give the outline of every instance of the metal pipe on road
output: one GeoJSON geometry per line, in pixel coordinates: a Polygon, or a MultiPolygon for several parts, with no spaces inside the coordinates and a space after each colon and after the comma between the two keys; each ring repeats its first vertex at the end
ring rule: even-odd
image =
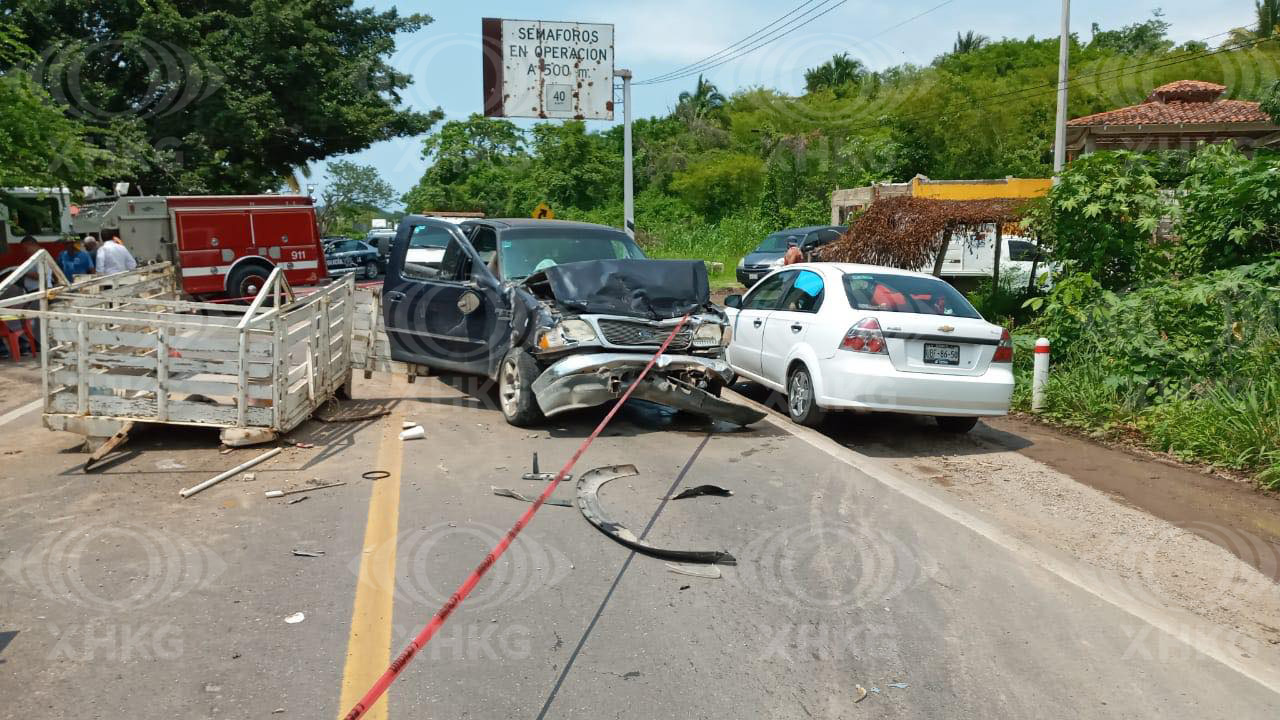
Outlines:
{"type": "Polygon", "coordinates": [[[1035,346],[1032,389],[1032,412],[1041,412],[1045,404],[1045,396],[1048,378],[1050,355],[1050,340],[1042,337],[1037,340],[1035,346]]]}
{"type": "Polygon", "coordinates": [[[279,454],[283,450],[277,447],[255,458],[224,472],[197,485],[180,491],[180,496],[186,498],[202,491],[236,474],[259,464],[279,454]]]}

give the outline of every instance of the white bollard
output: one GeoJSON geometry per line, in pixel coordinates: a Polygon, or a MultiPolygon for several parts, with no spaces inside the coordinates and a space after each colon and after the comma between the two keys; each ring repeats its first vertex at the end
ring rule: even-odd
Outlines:
{"type": "Polygon", "coordinates": [[[1034,353],[1033,381],[1032,392],[1032,412],[1039,412],[1043,409],[1045,402],[1045,393],[1048,380],[1050,353],[1050,340],[1042,337],[1036,341],[1034,353]]]}

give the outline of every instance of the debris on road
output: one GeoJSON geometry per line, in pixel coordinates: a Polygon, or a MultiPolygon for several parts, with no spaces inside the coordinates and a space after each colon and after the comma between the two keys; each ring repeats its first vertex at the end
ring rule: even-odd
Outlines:
{"type": "Polygon", "coordinates": [[[259,427],[249,427],[241,428],[236,427],[224,429],[221,435],[222,443],[231,448],[255,445],[271,442],[277,439],[278,433],[271,429],[259,427]]]}
{"type": "Polygon", "coordinates": [[[887,686],[891,688],[901,689],[905,689],[910,686],[906,683],[891,683],[887,686]]]}
{"type": "Polygon", "coordinates": [[[167,458],[156,462],[155,465],[158,470],[169,471],[177,471],[186,469],[187,466],[171,458],[167,458]]]}
{"type": "Polygon", "coordinates": [[[288,624],[297,624],[303,622],[305,619],[305,614],[302,612],[298,612],[286,617],[284,621],[288,624]]]}
{"type": "Polygon", "coordinates": [[[692,551],[657,548],[642,541],[623,525],[607,517],[599,501],[598,492],[603,485],[617,478],[639,475],[638,471],[634,465],[619,465],[593,469],[583,474],[579,481],[577,504],[584,517],[596,528],[624,546],[643,554],[658,558],[680,562],[736,565],[736,558],[726,551],[692,551]]]}
{"type": "Polygon", "coordinates": [[[107,455],[125,443],[134,427],[134,422],[126,422],[123,426],[92,453],[83,467],[83,472],[89,472],[94,465],[99,462],[107,455]]]}
{"type": "Polygon", "coordinates": [[[236,474],[244,471],[280,454],[282,450],[278,447],[267,452],[188,489],[180,490],[180,497],[187,498],[208,488],[236,474]]]}
{"type": "Polygon", "coordinates": [[[667,563],[665,565],[671,572],[684,575],[709,579],[719,579],[723,576],[719,567],[714,565],[707,567],[691,567],[667,563]]]}
{"type": "MultiPolygon", "coordinates": [[[[532,459],[532,471],[522,475],[522,479],[528,481],[545,482],[549,482],[554,479],[556,473],[544,472],[540,472],[538,453],[534,451],[532,459]]],[[[567,474],[563,479],[566,483],[572,479],[572,475],[567,474]]]]}
{"type": "Polygon", "coordinates": [[[300,442],[295,442],[291,444],[296,448],[305,449],[311,449],[315,447],[314,443],[300,442]]]}
{"type": "Polygon", "coordinates": [[[407,421],[402,421],[402,429],[405,430],[420,426],[415,422],[405,420],[407,421]]]}
{"type": "Polygon", "coordinates": [[[335,483],[312,486],[306,488],[283,491],[277,490],[269,490],[264,493],[267,498],[276,498],[291,495],[318,490],[341,486],[346,484],[345,480],[335,483]]]}
{"type": "Polygon", "coordinates": [[[373,470],[362,473],[361,478],[367,480],[374,481],[389,478],[392,474],[388,471],[382,470],[373,470]]]}
{"type": "Polygon", "coordinates": [[[295,556],[314,558],[325,556],[325,551],[312,551],[293,549],[291,553],[295,556]]]}
{"type": "Polygon", "coordinates": [[[415,425],[413,427],[403,430],[399,436],[402,441],[421,439],[425,438],[425,430],[421,426],[415,425]]]}
{"type": "Polygon", "coordinates": [[[856,685],[855,687],[857,694],[857,696],[854,701],[855,704],[860,702],[865,699],[868,695],[868,691],[860,685],[856,685]]]}
{"type": "Polygon", "coordinates": [[[303,495],[299,497],[288,501],[286,504],[296,504],[304,501],[310,497],[307,495],[303,495]]]}
{"type": "Polygon", "coordinates": [[[667,499],[676,500],[694,498],[709,495],[721,497],[731,497],[733,492],[725,488],[713,485],[702,485],[693,488],[689,488],[676,495],[668,497],[667,499]]]}
{"type": "Polygon", "coordinates": [[[242,480],[246,482],[252,482],[256,481],[256,473],[249,472],[243,475],[242,480]]]}
{"type": "MultiPolygon", "coordinates": [[[[491,486],[492,493],[497,496],[510,498],[528,503],[532,503],[536,501],[536,497],[530,497],[511,489],[491,486]]],[[[544,502],[545,505],[551,505],[563,507],[573,507],[573,503],[567,500],[551,497],[544,502]]]]}

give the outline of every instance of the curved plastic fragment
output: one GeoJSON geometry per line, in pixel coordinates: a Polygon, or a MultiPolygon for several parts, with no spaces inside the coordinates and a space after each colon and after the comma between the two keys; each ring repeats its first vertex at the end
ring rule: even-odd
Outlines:
{"type": "Polygon", "coordinates": [[[663,549],[647,544],[624,526],[608,518],[600,504],[598,492],[603,485],[617,478],[639,475],[635,465],[620,465],[597,468],[585,473],[579,478],[577,504],[584,517],[595,527],[622,545],[643,554],[662,559],[679,562],[736,565],[736,558],[726,551],[696,551],[663,549]]]}

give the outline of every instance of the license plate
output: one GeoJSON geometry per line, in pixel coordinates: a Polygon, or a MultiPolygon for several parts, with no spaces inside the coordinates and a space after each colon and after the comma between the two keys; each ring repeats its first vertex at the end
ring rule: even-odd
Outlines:
{"type": "Polygon", "coordinates": [[[960,346],[948,344],[925,343],[923,357],[924,363],[938,365],[958,366],[960,362],[960,346]]]}
{"type": "Polygon", "coordinates": [[[762,275],[758,273],[748,273],[747,276],[748,280],[752,280],[753,281],[759,279],[762,275]]]}

